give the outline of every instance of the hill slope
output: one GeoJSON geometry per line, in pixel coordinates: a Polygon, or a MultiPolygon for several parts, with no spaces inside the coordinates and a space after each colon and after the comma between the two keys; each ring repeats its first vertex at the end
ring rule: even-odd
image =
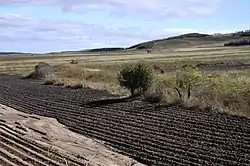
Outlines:
{"type": "MultiPolygon", "coordinates": [[[[234,33],[226,34],[214,34],[214,35],[195,33],[190,33],[172,37],[154,40],[137,44],[127,48],[121,47],[99,48],[91,49],[87,49],[75,51],[49,52],[52,54],[56,53],[77,54],[86,53],[119,52],[125,52],[133,50],[142,50],[151,49],[155,51],[161,51],[167,49],[177,48],[194,47],[201,47],[220,46],[224,46],[224,44],[229,43],[241,43],[242,41],[249,40],[250,36],[250,30],[245,30],[247,31],[239,31],[234,33]]],[[[0,55],[23,54],[22,53],[10,52],[0,52],[0,55]]]]}
{"type": "Polygon", "coordinates": [[[150,41],[142,43],[130,47],[127,49],[145,49],[162,50],[170,48],[190,47],[208,45],[214,44],[222,46],[226,43],[232,41],[242,39],[246,37],[250,36],[249,32],[246,33],[245,31],[243,32],[239,32],[228,34],[220,34],[212,35],[195,33],[191,33],[177,36],[173,37],[165,38],[163,39],[150,41]]]}
{"type": "Polygon", "coordinates": [[[212,45],[221,46],[222,46],[227,43],[234,42],[239,40],[243,40],[248,37],[250,37],[250,30],[245,30],[247,31],[239,31],[234,33],[226,34],[214,34],[214,35],[195,33],[190,33],[172,37],[154,40],[137,44],[127,48],[119,48],[121,47],[113,48],[109,48],[91,49],[87,50],[77,51],[75,52],[113,52],[122,51],[137,50],[141,50],[150,49],[160,51],[167,49],[173,48],[194,47],[207,47],[212,45]]]}

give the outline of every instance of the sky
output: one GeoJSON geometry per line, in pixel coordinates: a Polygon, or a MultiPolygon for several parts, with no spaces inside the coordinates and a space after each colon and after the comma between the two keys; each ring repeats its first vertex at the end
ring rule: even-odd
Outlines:
{"type": "Polygon", "coordinates": [[[215,33],[227,33],[242,30],[250,29],[250,12],[249,8],[250,4],[250,0],[147,0],[0,0],[0,52],[6,51],[25,52],[44,53],[48,52],[72,50],[79,50],[91,48],[112,47],[127,47],[142,42],[155,39],[164,38],[176,35],[195,32],[212,34],[215,33]]]}

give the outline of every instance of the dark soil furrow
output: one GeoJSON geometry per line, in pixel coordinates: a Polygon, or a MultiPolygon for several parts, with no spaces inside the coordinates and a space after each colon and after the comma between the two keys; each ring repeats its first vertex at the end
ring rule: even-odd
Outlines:
{"type": "MultiPolygon", "coordinates": [[[[87,128],[88,127],[89,129],[89,126],[93,125],[91,123],[86,126],[82,126],[80,127],[87,128]]],[[[150,144],[150,142],[143,142],[140,144],[144,144],[145,143],[150,144]]],[[[113,132],[114,133],[119,133],[119,130],[117,130],[113,132]]],[[[129,138],[129,140],[133,140],[134,136],[135,136],[134,134],[133,137],[129,138]]],[[[100,131],[104,131],[106,129],[101,128],[103,129],[98,130],[100,131]]],[[[79,122],[76,123],[79,125],[81,125],[81,123],[79,122]]],[[[114,128],[114,127],[110,128],[108,129],[110,130],[114,128]]],[[[120,133],[122,134],[126,134],[126,132],[124,133],[120,133]]],[[[160,146],[157,148],[162,148],[160,146]]],[[[104,124],[101,124],[102,127],[104,124]]],[[[92,128],[93,131],[95,128],[92,128]]],[[[168,150],[170,149],[166,149],[164,150],[168,150]]],[[[146,138],[143,139],[146,140],[146,138]]],[[[212,155],[211,152],[210,155],[212,155]]],[[[112,133],[112,131],[110,132],[112,133]]],[[[138,140],[140,140],[139,138],[138,140]]],[[[157,142],[156,140],[155,142],[157,142]]],[[[187,151],[186,153],[188,153],[187,151]]],[[[136,142],[136,139],[135,140],[136,142]]]]}
{"type": "MultiPolygon", "coordinates": [[[[165,120],[171,121],[169,120],[177,120],[186,123],[192,123],[192,125],[196,125],[203,128],[203,124],[210,125],[210,127],[214,127],[217,129],[221,129],[220,133],[221,132],[222,132],[227,128],[228,130],[238,132],[239,128],[246,127],[244,128],[249,127],[247,123],[239,123],[237,120],[237,123],[232,123],[235,121],[232,121],[228,118],[222,117],[222,119],[218,118],[221,116],[213,117],[215,116],[210,116],[210,118],[206,117],[203,117],[201,113],[199,116],[200,116],[200,120],[198,122],[196,121],[197,117],[190,116],[186,116],[186,118],[183,118],[183,112],[187,113],[190,110],[184,111],[178,111],[178,109],[173,112],[171,111],[171,107],[167,109],[169,111],[160,111],[159,115],[157,115],[156,111],[152,110],[148,111],[146,115],[144,110],[142,114],[138,109],[136,113],[134,110],[133,115],[132,115],[128,113],[127,115],[128,117],[137,115],[136,117],[141,118],[139,117],[148,118],[148,120],[151,120],[158,121],[158,123],[162,123],[161,118],[163,118],[166,116],[170,117],[169,118],[165,120]],[[166,114],[162,116],[161,117],[161,113],[166,114]],[[160,122],[159,120],[160,117],[160,122]],[[171,118],[173,119],[168,119],[171,118]]],[[[50,105],[56,107],[56,104],[58,108],[62,107],[76,109],[82,109],[82,107],[79,107],[71,105],[67,105],[57,102],[44,101],[47,105],[48,106],[50,105]]],[[[22,97],[35,102],[35,101],[39,101],[42,99],[37,98],[33,98],[26,96],[22,96],[22,97]]],[[[112,106],[101,108],[100,107],[96,108],[100,110],[106,109],[106,111],[111,110],[109,109],[113,110],[112,106]]],[[[127,113],[129,110],[131,109],[127,109],[127,113]]],[[[238,135],[241,133],[235,133],[238,135]]],[[[114,110],[117,109],[118,108],[114,108],[114,110]]],[[[115,115],[115,114],[116,113],[112,114],[115,115]]],[[[184,114],[187,115],[189,114],[184,114]]]]}
{"type": "MultiPolygon", "coordinates": [[[[21,152],[25,154],[27,154],[31,157],[35,159],[40,161],[41,163],[45,163],[52,166],[60,166],[60,164],[58,164],[51,160],[31,150],[22,146],[23,145],[18,145],[18,144],[10,140],[7,140],[9,139],[2,136],[0,136],[0,141],[5,143],[5,144],[10,146],[14,148],[19,150],[21,152]]],[[[2,132],[1,134],[3,134],[2,132]]]]}
{"type": "Polygon", "coordinates": [[[6,149],[9,153],[14,154],[16,156],[17,156],[24,161],[32,165],[37,166],[47,166],[47,165],[29,156],[29,154],[24,154],[18,150],[14,149],[13,147],[9,146],[6,144],[2,142],[0,142],[0,146],[2,149],[6,149]]]}
{"type": "Polygon", "coordinates": [[[7,160],[14,163],[19,166],[30,166],[27,162],[27,164],[22,161],[21,159],[16,156],[13,156],[13,155],[9,153],[0,146],[1,147],[0,152],[0,156],[1,156],[7,160]]]}
{"type": "Polygon", "coordinates": [[[102,130],[101,129],[101,131],[102,131],[102,130]]]}
{"type": "MultiPolygon", "coordinates": [[[[130,121],[139,122],[140,125],[142,120],[143,122],[146,118],[147,120],[145,126],[149,126],[153,123],[155,127],[164,128],[167,124],[171,125],[172,124],[172,126],[167,126],[170,127],[174,127],[173,125],[177,125],[185,130],[193,130],[193,132],[200,132],[198,131],[210,132],[212,136],[224,136],[228,136],[228,131],[230,131],[231,135],[232,136],[236,137],[236,139],[240,138],[249,141],[250,139],[249,134],[245,135],[245,134],[242,130],[246,128],[240,127],[242,128],[237,127],[239,131],[241,129],[241,132],[235,131],[231,128],[227,128],[227,129],[220,127],[225,125],[216,125],[210,126],[210,123],[206,123],[205,125],[201,124],[197,124],[194,120],[190,120],[186,121],[187,120],[176,119],[173,117],[168,117],[168,119],[159,119],[159,117],[156,121],[153,117],[148,118],[143,115],[138,116],[130,117],[125,117],[130,121]],[[175,122],[175,123],[171,123],[171,122],[175,122]],[[189,126],[192,125],[192,127],[189,126]]],[[[62,107],[51,105],[50,107],[47,103],[45,104],[35,104],[34,107],[35,107],[39,106],[44,108],[42,109],[51,108],[60,110],[65,109],[69,109],[73,110],[69,114],[75,115],[76,117],[83,116],[86,118],[90,119],[95,117],[99,117],[102,118],[101,114],[102,115],[107,115],[102,113],[97,113],[102,111],[91,110],[87,112],[85,108],[77,108],[77,110],[74,109],[69,106],[70,107],[62,107]],[[79,110],[80,109],[81,113],[79,116],[79,110]]],[[[115,123],[119,122],[121,124],[126,123],[126,121],[122,116],[118,114],[113,114],[111,109],[108,113],[111,113],[109,116],[102,116],[108,118],[111,120],[116,121],[115,123]],[[124,120],[122,120],[118,121],[119,117],[124,120]],[[116,117],[112,116],[116,115],[116,117]]],[[[108,109],[104,111],[106,112],[107,114],[108,109]]],[[[29,105],[30,107],[31,105],[32,101],[29,105]]],[[[218,137],[215,139],[219,139],[218,137]]],[[[248,130],[247,127],[246,130],[248,130]]]]}
{"type": "Polygon", "coordinates": [[[102,98],[115,98],[115,96],[99,91],[88,89],[75,90],[59,87],[39,85],[31,80],[20,80],[14,77],[8,76],[0,76],[0,102],[25,113],[34,114],[56,118],[59,122],[68,126],[71,130],[102,141],[119,152],[127,155],[145,164],[150,165],[164,166],[171,165],[183,165],[211,166],[215,165],[236,166],[246,166],[250,165],[250,119],[245,117],[219,113],[209,110],[202,110],[194,108],[186,109],[179,106],[166,106],[158,104],[152,104],[140,101],[130,102],[116,103],[94,107],[90,105],[82,105],[88,101],[99,100],[102,98]]]}
{"type": "MultiPolygon", "coordinates": [[[[199,136],[198,139],[201,139],[206,142],[207,139],[209,140],[207,142],[211,142],[211,139],[214,140],[211,138],[204,137],[202,133],[196,132],[192,132],[188,130],[180,130],[182,131],[178,132],[179,129],[175,127],[174,126],[170,128],[171,127],[167,126],[168,130],[172,131],[171,134],[177,134],[177,136],[180,132],[183,136],[184,135],[186,136],[182,138],[191,138],[187,135],[192,135],[192,137],[197,136],[199,136]],[[193,134],[195,133],[195,135],[193,134]],[[176,130],[178,131],[175,131],[176,130]]],[[[127,126],[124,126],[120,131],[123,131],[123,128],[126,129],[128,129],[127,131],[130,131],[130,133],[134,131],[136,132],[134,133],[140,135],[141,131],[140,132],[139,128],[140,127],[142,128],[144,126],[140,126],[139,127],[135,128],[129,129],[132,127],[132,123],[130,127],[128,123],[127,126]]],[[[217,145],[222,146],[222,144],[226,144],[224,145],[228,146],[229,142],[225,142],[228,138],[225,140],[220,134],[219,137],[216,137],[217,145]],[[221,142],[218,142],[219,140],[221,142]]],[[[98,122],[103,124],[98,124],[102,126],[109,125],[114,125],[119,123],[112,122],[110,121],[106,121],[102,119],[101,120],[106,123],[98,122]]],[[[148,130],[146,130],[146,126],[148,125],[145,125],[144,128],[145,129],[142,134],[147,133],[149,133],[153,130],[151,129],[156,129],[154,128],[148,128],[148,130]]],[[[172,138],[172,135],[169,135],[169,131],[166,136],[162,134],[164,133],[160,132],[156,135],[161,136],[161,134],[164,138],[164,136],[166,137],[171,136],[172,138]]],[[[98,119],[94,119],[89,122],[91,123],[87,125],[91,126],[95,121],[98,121],[98,119]]],[[[237,142],[243,143],[244,141],[244,139],[241,140],[237,140],[237,136],[236,138],[237,142]]],[[[88,117],[87,116],[88,120],[92,118],[93,117],[88,117]]],[[[75,116],[74,119],[79,119],[79,118],[75,116]]],[[[213,142],[213,145],[216,145],[216,142],[213,142]]],[[[59,111],[60,112],[58,109],[57,113],[58,111],[57,115],[59,115],[59,111]]],[[[62,118],[64,116],[63,112],[62,114],[62,118]]],[[[77,123],[81,124],[81,121],[80,121],[77,123]]],[[[41,108],[44,110],[47,108],[41,108]]],[[[149,124],[149,126],[151,125],[153,124],[149,124]]],[[[207,131],[203,132],[203,133],[207,133],[205,132],[207,131]]],[[[54,112],[52,111],[51,111],[52,113],[54,112]]],[[[89,123],[87,122],[86,122],[84,123],[89,123]]],[[[111,128],[116,128],[114,127],[113,127],[111,128]]],[[[162,127],[164,127],[163,125],[162,127]]],[[[119,131],[119,127],[118,130],[119,131]]],[[[94,115],[93,116],[94,118],[94,115]]]]}
{"type": "MultiPolygon", "coordinates": [[[[53,160],[57,161],[62,164],[65,164],[65,162],[62,158],[61,156],[56,153],[52,156],[48,154],[48,148],[46,148],[39,144],[33,141],[28,140],[23,138],[16,133],[9,130],[7,130],[1,126],[0,125],[0,129],[1,129],[6,132],[3,132],[0,130],[1,135],[5,137],[5,139],[9,139],[15,141],[15,143],[17,143],[28,148],[29,149],[34,151],[45,156],[50,164],[54,165],[56,164],[53,160]],[[8,133],[10,134],[7,134],[8,133]]],[[[78,165],[82,165],[84,165],[83,164],[77,161],[67,157],[68,156],[63,156],[68,162],[69,160],[69,164],[73,166],[78,166],[74,163],[78,163],[78,165]]],[[[43,159],[44,161],[44,156],[43,159]]]]}
{"type": "Polygon", "coordinates": [[[0,155],[0,166],[18,166],[5,158],[2,158],[4,157],[0,155]]]}

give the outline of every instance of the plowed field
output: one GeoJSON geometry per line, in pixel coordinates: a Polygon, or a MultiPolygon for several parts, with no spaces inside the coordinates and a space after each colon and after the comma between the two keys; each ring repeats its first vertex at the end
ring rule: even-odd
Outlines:
{"type": "MultiPolygon", "coordinates": [[[[151,104],[139,101],[109,104],[96,107],[83,105],[85,102],[104,98],[113,97],[103,92],[95,91],[90,89],[80,90],[74,90],[58,87],[40,85],[35,82],[2,75],[0,78],[0,103],[26,113],[56,118],[59,122],[68,126],[71,130],[102,141],[119,152],[130,156],[144,164],[161,166],[174,165],[179,165],[210,166],[215,165],[250,166],[250,119],[248,118],[219,113],[208,110],[186,109],[176,106],[164,106],[155,104],[151,104]]],[[[3,137],[1,140],[1,149],[8,150],[8,146],[3,137]]],[[[2,161],[8,159],[4,150],[0,157],[2,161]]]]}
{"type": "Polygon", "coordinates": [[[0,165],[5,166],[66,166],[64,165],[73,166],[83,166],[87,163],[78,161],[78,159],[71,156],[71,157],[67,155],[67,156],[57,151],[52,152],[52,148],[51,150],[50,147],[45,146],[29,139],[27,139],[23,137],[24,133],[19,130],[14,129],[12,128],[3,121],[1,121],[0,124],[0,165]]]}

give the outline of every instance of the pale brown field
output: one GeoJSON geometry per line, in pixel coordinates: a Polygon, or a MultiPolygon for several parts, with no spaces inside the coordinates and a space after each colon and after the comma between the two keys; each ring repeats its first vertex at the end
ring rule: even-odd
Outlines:
{"type": "MultiPolygon", "coordinates": [[[[23,55],[0,56],[0,73],[20,75],[27,75],[33,71],[35,65],[39,62],[46,62],[54,67],[57,82],[62,82],[66,84],[81,84],[86,87],[90,87],[95,89],[106,90],[114,94],[128,95],[128,91],[118,85],[117,74],[124,63],[133,63],[142,60],[151,63],[155,70],[157,77],[163,80],[170,78],[174,75],[175,68],[190,64],[195,65],[199,64],[216,65],[220,64],[226,66],[244,64],[250,64],[250,47],[237,47],[230,48],[218,46],[211,47],[209,44],[209,47],[199,47],[170,49],[159,52],[153,52],[149,54],[142,52],[135,52],[133,51],[127,52],[91,53],[73,54],[53,54],[23,55]],[[78,64],[70,64],[71,60],[76,60],[78,64]]],[[[249,70],[242,70],[240,71],[231,69],[230,72],[226,70],[214,72],[205,71],[205,77],[212,74],[217,76],[212,82],[218,84],[236,84],[239,86],[244,83],[249,84],[249,70]]],[[[206,79],[204,77],[202,85],[194,90],[194,99],[195,103],[202,103],[208,105],[196,99],[201,96],[205,97],[205,101],[211,105],[223,105],[224,101],[217,101],[220,99],[207,99],[210,94],[205,96],[203,95],[208,87],[206,79]]],[[[224,94],[223,97],[219,95],[219,98],[223,98],[226,94],[229,95],[238,93],[243,88],[237,88],[237,91],[228,86],[222,86],[230,89],[218,90],[212,93],[217,93],[224,94]]],[[[168,98],[176,98],[176,94],[169,89],[168,98]]],[[[230,106],[228,109],[233,110],[233,112],[241,112],[243,111],[236,110],[230,106]]],[[[244,107],[244,113],[246,108],[244,107]]]]}

